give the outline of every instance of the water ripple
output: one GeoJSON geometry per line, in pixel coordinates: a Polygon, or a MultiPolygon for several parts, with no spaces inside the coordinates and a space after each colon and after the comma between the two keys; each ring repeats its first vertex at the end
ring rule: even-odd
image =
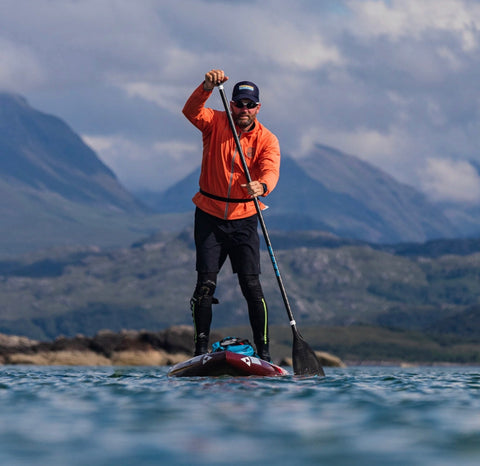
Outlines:
{"type": "Polygon", "coordinates": [[[478,368],[432,368],[362,367],[328,370],[325,378],[299,378],[292,376],[273,378],[168,378],[166,368],[106,368],[3,366],[0,370],[0,463],[11,466],[55,464],[82,465],[141,465],[160,464],[197,465],[262,464],[382,465],[478,465],[480,461],[480,375],[478,368]]]}

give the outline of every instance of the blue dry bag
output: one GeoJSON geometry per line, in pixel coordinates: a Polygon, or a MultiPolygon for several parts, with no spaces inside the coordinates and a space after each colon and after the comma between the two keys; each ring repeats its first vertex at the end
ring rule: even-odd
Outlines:
{"type": "Polygon", "coordinates": [[[226,337],[221,340],[212,344],[212,352],[224,351],[226,350],[241,354],[247,356],[253,356],[257,357],[253,347],[248,340],[235,337],[226,337]]]}

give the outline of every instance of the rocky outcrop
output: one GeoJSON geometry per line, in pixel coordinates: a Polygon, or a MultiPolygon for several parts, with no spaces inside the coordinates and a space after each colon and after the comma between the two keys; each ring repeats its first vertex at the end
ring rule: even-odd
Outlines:
{"type": "MultiPolygon", "coordinates": [[[[118,333],[107,330],[102,331],[91,337],[80,335],[73,338],[59,337],[51,342],[40,342],[23,337],[0,334],[0,364],[66,365],[105,366],[111,365],[148,366],[160,366],[176,364],[189,358],[193,352],[193,326],[174,326],[162,331],[157,332],[126,330],[118,333]]],[[[338,358],[325,352],[316,352],[322,366],[344,367],[343,362],[338,358]]],[[[292,358],[285,358],[280,361],[281,365],[292,366],[292,358]]],[[[223,336],[212,331],[211,341],[220,340],[223,336]]]]}
{"type": "Polygon", "coordinates": [[[13,348],[22,349],[26,349],[38,344],[38,341],[30,339],[25,337],[0,334],[0,350],[3,349],[13,348]]]}
{"type": "MultiPolygon", "coordinates": [[[[51,342],[40,342],[22,337],[4,335],[0,334],[0,364],[70,365],[171,365],[191,357],[193,349],[193,328],[189,326],[175,326],[160,332],[138,331],[128,330],[117,333],[107,330],[102,331],[92,337],[88,337],[81,335],[71,338],[60,337],[51,342]]],[[[212,339],[221,337],[212,333],[212,339]]]]}

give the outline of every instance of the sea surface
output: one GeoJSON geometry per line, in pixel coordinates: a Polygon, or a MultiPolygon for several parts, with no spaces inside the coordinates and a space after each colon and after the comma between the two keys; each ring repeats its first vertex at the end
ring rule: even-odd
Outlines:
{"type": "Polygon", "coordinates": [[[478,466],[480,462],[480,367],[358,367],[326,369],[326,377],[300,378],[289,376],[274,378],[168,378],[167,368],[147,367],[122,368],[10,366],[0,366],[0,465],[12,466],[21,465],[223,465],[412,465],[467,465],[478,466]]]}

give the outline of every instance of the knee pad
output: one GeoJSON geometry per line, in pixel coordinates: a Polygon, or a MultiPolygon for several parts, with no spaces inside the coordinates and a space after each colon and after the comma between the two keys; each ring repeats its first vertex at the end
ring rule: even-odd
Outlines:
{"type": "Polygon", "coordinates": [[[239,282],[241,289],[243,295],[247,301],[261,301],[264,297],[262,287],[260,282],[259,275],[255,274],[239,274],[238,276],[239,282]]]}
{"type": "Polygon", "coordinates": [[[218,304],[218,299],[214,298],[214,294],[216,287],[216,283],[211,280],[205,280],[200,282],[198,281],[191,300],[191,305],[195,304],[201,305],[205,305],[209,306],[212,304],[218,304]]]}
{"type": "Polygon", "coordinates": [[[210,296],[213,296],[216,288],[216,283],[210,280],[206,280],[197,284],[193,295],[199,299],[210,296]]]}

